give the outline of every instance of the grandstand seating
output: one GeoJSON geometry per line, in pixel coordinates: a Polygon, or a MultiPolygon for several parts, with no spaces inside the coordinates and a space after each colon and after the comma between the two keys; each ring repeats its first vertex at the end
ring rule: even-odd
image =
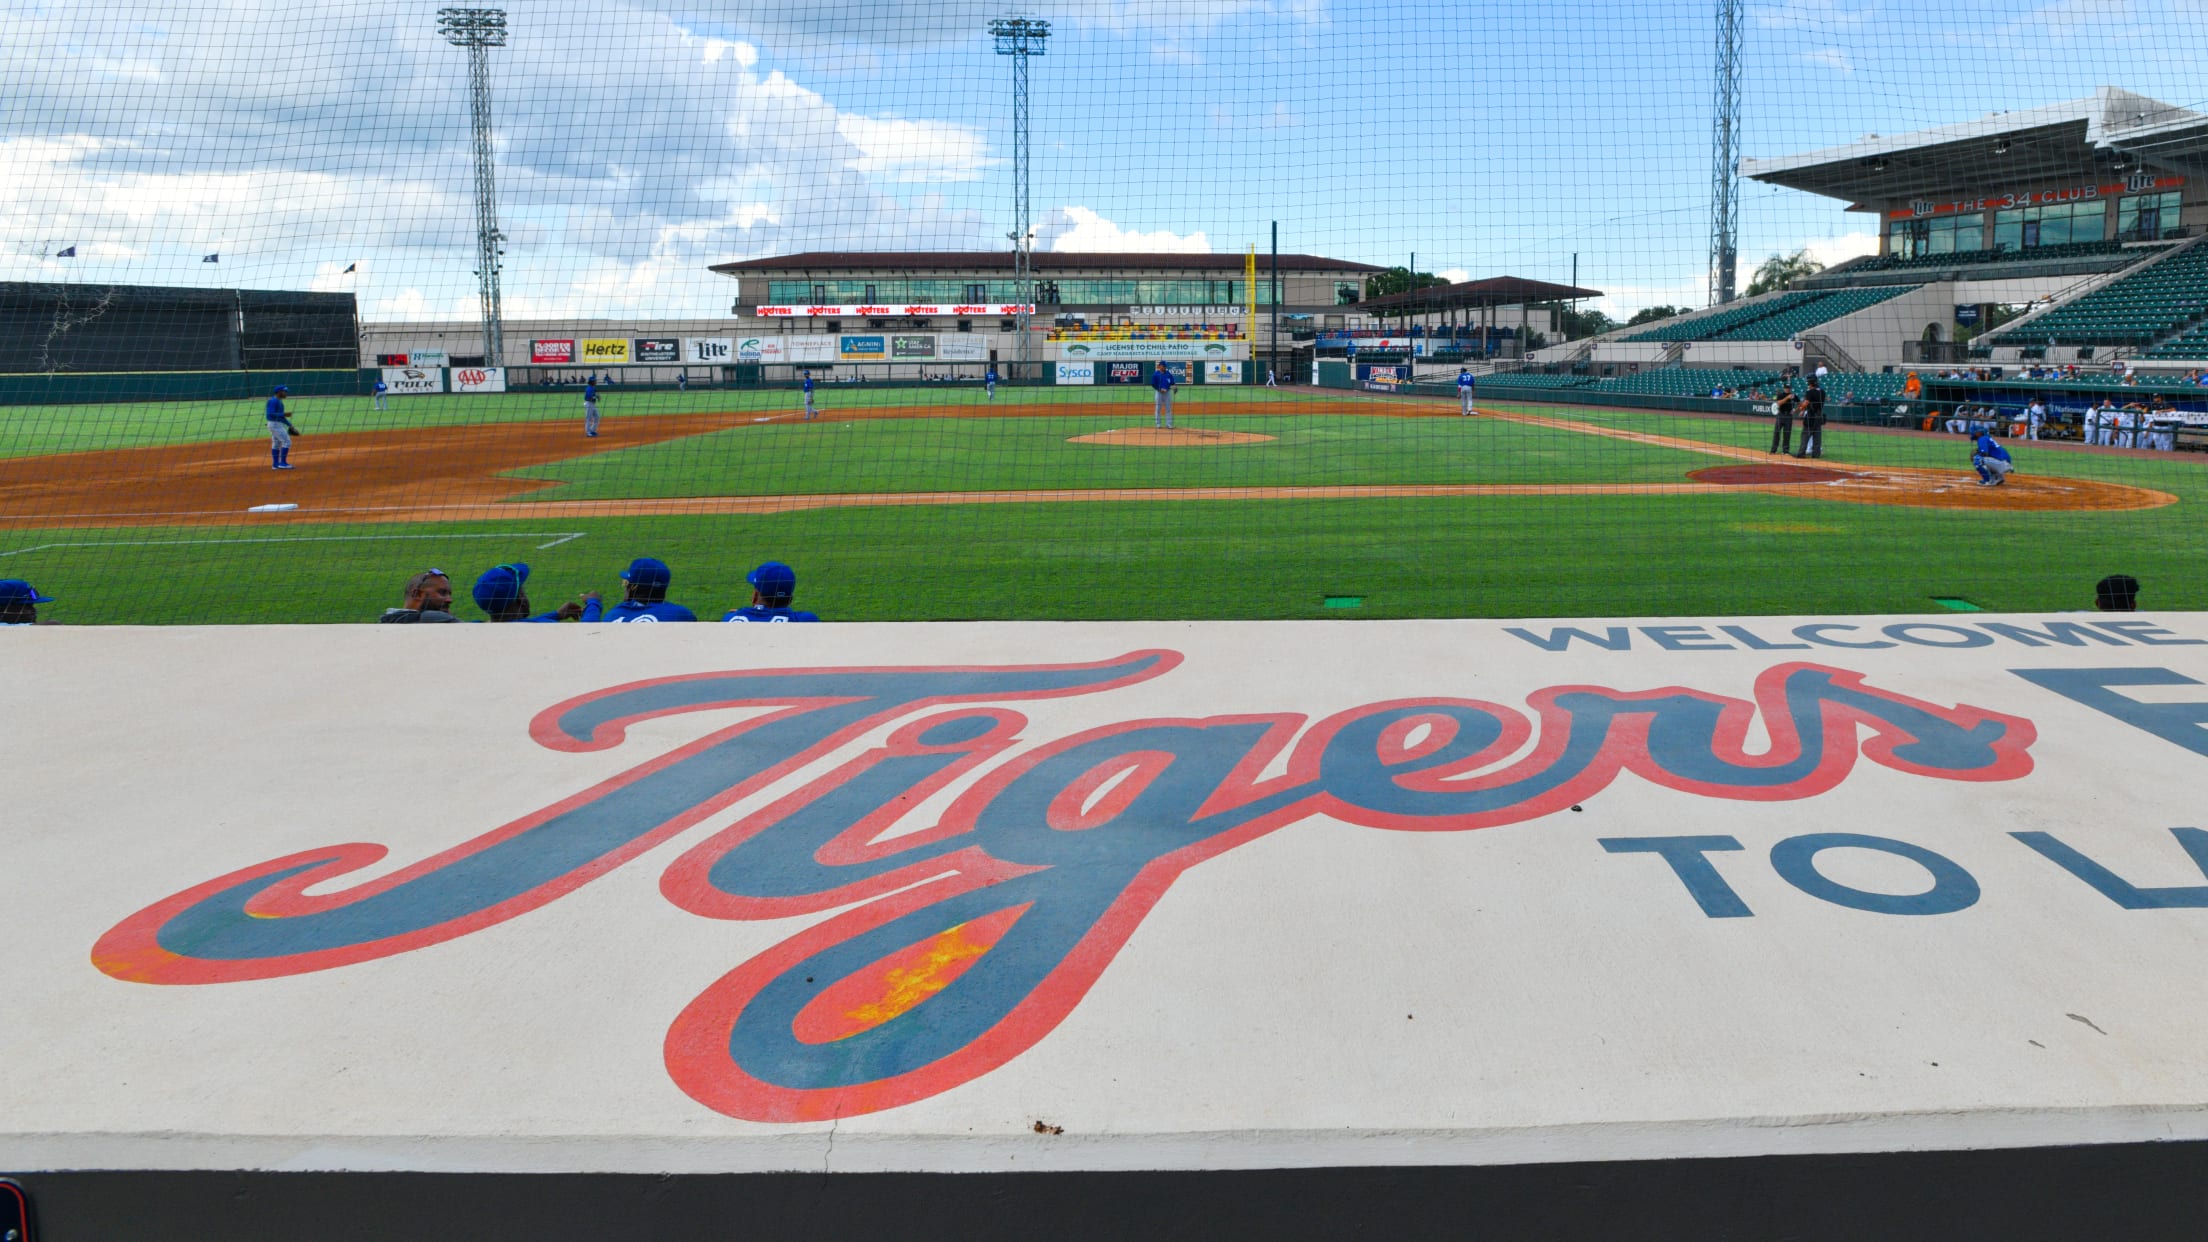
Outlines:
{"type": "Polygon", "coordinates": [[[1916,285],[1893,285],[1841,290],[1828,293],[1722,332],[1712,339],[1739,341],[1754,340],[1787,340],[1803,331],[1915,290],[1916,285]]]}
{"type": "Polygon", "coordinates": [[[1746,389],[1775,382],[1780,374],[1771,370],[1749,371],[1709,368],[1674,368],[1666,367],[1604,379],[1591,386],[1595,391],[1678,397],[1706,397],[1714,390],[1721,388],[1746,389]]]}
{"type": "Polygon", "coordinates": [[[1787,340],[1801,332],[1917,289],[1917,285],[1899,284],[1837,290],[1806,290],[1790,292],[1773,298],[1709,313],[1666,322],[1652,329],[1620,338],[1625,342],[1787,340]]]}
{"type": "Polygon", "coordinates": [[[2153,348],[2145,351],[2141,356],[2146,358],[2165,359],[2208,359],[2208,322],[2204,322],[2153,348]]]}
{"type": "Polygon", "coordinates": [[[1592,377],[1572,374],[1552,374],[1536,372],[1503,372],[1486,377],[1479,382],[1481,387],[1560,389],[1583,387],[1595,382],[1592,377]]]}
{"type": "Polygon", "coordinates": [[[1920,255],[1912,257],[1885,255],[1871,256],[1848,265],[1850,274],[1896,270],[1933,269],[2001,262],[2049,261],[2117,254],[2125,250],[2125,243],[2118,241],[2098,241],[2050,245],[2018,250],[2002,248],[1920,255]]]}
{"type": "Polygon", "coordinates": [[[2138,346],[2186,325],[2208,312],[2208,245],[2196,245],[2160,263],[2114,281],[1998,334],[2003,343],[2035,343],[2050,339],[2062,345],[2138,346]]]}
{"type": "Polygon", "coordinates": [[[1822,292],[1790,292],[1769,299],[1729,307],[1713,312],[1664,321],[1649,329],[1620,338],[1623,342],[1663,342],[1705,340],[1769,315],[1783,312],[1823,296],[1822,292]]]}

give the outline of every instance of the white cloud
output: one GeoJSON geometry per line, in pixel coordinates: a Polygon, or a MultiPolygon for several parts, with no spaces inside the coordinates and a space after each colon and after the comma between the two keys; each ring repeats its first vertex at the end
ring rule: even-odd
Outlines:
{"type": "Polygon", "coordinates": [[[859,172],[883,174],[891,180],[905,183],[977,180],[992,163],[985,137],[968,126],[940,121],[918,121],[842,114],[837,118],[835,131],[859,151],[846,165],[859,172]]]}
{"type": "Polygon", "coordinates": [[[1211,253],[1211,247],[1206,234],[1200,231],[1183,236],[1164,230],[1143,232],[1126,229],[1089,208],[1080,206],[1064,206],[1046,213],[1037,230],[1038,248],[1055,252],[1111,253],[1116,252],[1211,253]]]}
{"type": "Polygon", "coordinates": [[[1812,257],[1828,268],[1851,259],[1876,254],[1879,249],[1879,240],[1876,234],[1868,232],[1853,232],[1837,236],[1806,241],[1801,245],[1812,257]]]}
{"type": "Polygon", "coordinates": [[[1150,51],[1150,58],[1157,63],[1187,66],[1196,66],[1203,63],[1199,53],[1182,45],[1171,43],[1162,43],[1153,46],[1150,51]]]}
{"type": "Polygon", "coordinates": [[[1839,48],[1827,47],[1798,54],[1798,58],[1803,62],[1828,68],[1843,74],[1854,74],[1854,66],[1846,53],[1839,48]]]}
{"type": "Polygon", "coordinates": [[[1435,273],[1438,277],[1451,283],[1461,283],[1471,279],[1469,270],[1460,268],[1448,268],[1435,273]]]}

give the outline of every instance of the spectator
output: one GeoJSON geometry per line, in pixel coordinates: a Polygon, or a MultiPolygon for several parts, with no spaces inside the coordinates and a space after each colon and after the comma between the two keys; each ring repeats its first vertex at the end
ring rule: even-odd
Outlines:
{"type": "Polygon", "coordinates": [[[441,569],[432,568],[413,575],[406,581],[403,607],[386,609],[379,619],[379,623],[457,623],[458,618],[451,613],[453,594],[449,578],[441,569]]]}
{"type": "Polygon", "coordinates": [[[2140,585],[2136,578],[2127,574],[2115,574],[2103,578],[2095,585],[2095,607],[2101,611],[2135,611],[2140,585]]]}
{"type": "Polygon", "coordinates": [[[671,569],[657,558],[639,557],[620,575],[627,585],[624,600],[604,612],[604,621],[611,623],[669,622],[695,622],[695,614],[687,607],[665,601],[671,582],[671,569]]]}
{"type": "Polygon", "coordinates": [[[722,620],[729,623],[768,622],[817,622],[821,619],[812,612],[793,610],[790,605],[794,597],[796,582],[794,570],[786,564],[770,561],[761,564],[747,575],[747,580],[754,588],[751,605],[727,612],[722,620]]]}
{"type": "Polygon", "coordinates": [[[547,623],[571,620],[596,621],[600,619],[601,601],[596,592],[586,594],[587,603],[570,601],[547,613],[530,616],[531,605],[524,589],[531,569],[526,563],[516,562],[493,567],[476,580],[472,592],[474,600],[493,623],[520,622],[547,623]]]}
{"type": "Polygon", "coordinates": [[[38,624],[36,604],[55,602],[53,597],[43,596],[30,582],[20,579],[0,580],[0,626],[25,626],[38,624]]]}

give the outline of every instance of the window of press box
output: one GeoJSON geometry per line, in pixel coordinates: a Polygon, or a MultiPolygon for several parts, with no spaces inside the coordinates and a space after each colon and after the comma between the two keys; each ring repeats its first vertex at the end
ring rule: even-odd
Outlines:
{"type": "Polygon", "coordinates": [[[1892,222],[1888,229],[1889,254],[1901,258],[1974,251],[1984,248],[1984,217],[1981,212],[1892,222]]]}
{"type": "Polygon", "coordinates": [[[2122,240],[2161,240],[2182,237],[2183,231],[2178,224],[2182,193],[2177,190],[2163,193],[2128,196],[2119,200],[2118,221],[2118,237],[2122,240]]]}
{"type": "Polygon", "coordinates": [[[2104,199],[2088,202],[2035,206],[2004,210],[1995,213],[1994,242],[1997,247],[2012,250],[2100,241],[2104,239],[2108,205],[2104,199]]]}

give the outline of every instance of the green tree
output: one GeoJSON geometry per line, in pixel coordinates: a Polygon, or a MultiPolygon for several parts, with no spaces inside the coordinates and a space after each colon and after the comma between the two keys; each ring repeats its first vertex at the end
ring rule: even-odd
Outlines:
{"type": "Polygon", "coordinates": [[[1825,267],[1822,263],[1809,255],[1805,247],[1789,255],[1772,254],[1758,267],[1752,281],[1745,292],[1745,297],[1785,289],[1793,282],[1821,272],[1825,267]]]}
{"type": "Polygon", "coordinates": [[[1367,277],[1365,283],[1365,296],[1367,300],[1417,289],[1441,286],[1450,283],[1431,273],[1425,272],[1414,273],[1404,266],[1397,266],[1367,277]]]}
{"type": "Polygon", "coordinates": [[[1558,328],[1565,339],[1577,339],[1601,334],[1619,326],[1606,313],[1594,308],[1575,310],[1567,303],[1555,303],[1548,308],[1553,311],[1558,328]]]}
{"type": "Polygon", "coordinates": [[[1628,327],[1661,321],[1686,313],[1685,308],[1669,305],[1658,305],[1645,308],[1634,313],[1625,323],[1628,327]]]}

